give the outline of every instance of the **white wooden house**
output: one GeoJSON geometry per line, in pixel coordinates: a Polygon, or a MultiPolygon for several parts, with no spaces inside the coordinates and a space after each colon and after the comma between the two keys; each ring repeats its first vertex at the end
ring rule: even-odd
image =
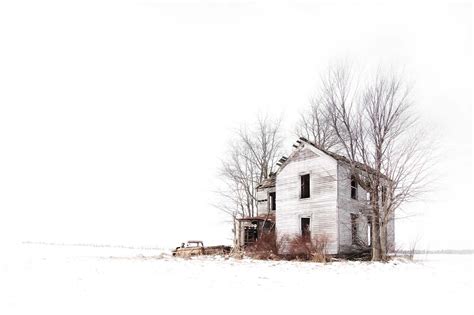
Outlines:
{"type": "MultiPolygon", "coordinates": [[[[236,246],[246,246],[255,241],[261,231],[275,227],[277,239],[289,238],[305,234],[311,237],[324,236],[328,239],[327,252],[334,255],[349,253],[365,248],[370,247],[370,214],[368,204],[368,195],[351,177],[350,165],[345,157],[318,148],[306,139],[300,138],[288,158],[283,157],[279,162],[280,166],[277,172],[260,184],[257,190],[258,206],[258,216],[250,218],[243,218],[239,220],[236,246]]],[[[388,228],[388,240],[389,250],[393,249],[394,243],[394,220],[390,220],[388,228]]]]}

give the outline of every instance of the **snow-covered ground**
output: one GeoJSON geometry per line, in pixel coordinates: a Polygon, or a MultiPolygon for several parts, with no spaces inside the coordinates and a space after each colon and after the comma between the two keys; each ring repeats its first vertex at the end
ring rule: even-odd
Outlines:
{"type": "Polygon", "coordinates": [[[222,257],[202,257],[190,259],[172,258],[167,250],[131,249],[93,247],[22,244],[9,251],[3,251],[0,257],[0,314],[192,314],[241,314],[249,312],[255,314],[366,314],[474,314],[473,298],[473,255],[428,255],[418,256],[415,262],[393,261],[389,263],[340,262],[325,264],[299,262],[226,259],[222,257]]]}

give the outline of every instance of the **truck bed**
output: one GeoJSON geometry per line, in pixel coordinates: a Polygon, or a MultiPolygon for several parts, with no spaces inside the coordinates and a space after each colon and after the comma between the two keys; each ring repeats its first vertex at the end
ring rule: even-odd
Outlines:
{"type": "Polygon", "coordinates": [[[229,246],[220,245],[216,246],[193,247],[178,248],[174,251],[173,252],[173,256],[182,257],[189,257],[199,255],[221,255],[230,253],[231,249],[233,249],[229,246]]]}

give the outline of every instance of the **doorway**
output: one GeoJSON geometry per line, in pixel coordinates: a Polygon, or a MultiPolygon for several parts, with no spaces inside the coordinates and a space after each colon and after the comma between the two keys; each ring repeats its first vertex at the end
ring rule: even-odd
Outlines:
{"type": "Polygon", "coordinates": [[[301,234],[303,238],[310,238],[311,234],[310,225],[311,222],[309,217],[304,217],[302,218],[301,219],[301,234]]]}

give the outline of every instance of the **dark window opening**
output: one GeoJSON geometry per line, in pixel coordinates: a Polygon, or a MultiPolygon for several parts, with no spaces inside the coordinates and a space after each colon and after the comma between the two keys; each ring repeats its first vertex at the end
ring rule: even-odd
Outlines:
{"type": "Polygon", "coordinates": [[[250,245],[254,243],[257,239],[258,235],[257,227],[250,226],[246,226],[244,229],[244,246],[250,245]]]}
{"type": "Polygon", "coordinates": [[[351,214],[351,225],[352,243],[353,245],[358,244],[358,227],[357,223],[358,215],[354,214],[351,214]]]}
{"type": "Polygon", "coordinates": [[[367,245],[370,246],[371,246],[372,242],[372,220],[370,216],[367,219],[368,228],[367,233],[367,239],[368,237],[367,245]]]}
{"type": "Polygon", "coordinates": [[[351,198],[357,200],[357,183],[354,177],[352,177],[351,180],[351,198]]]}
{"type": "Polygon", "coordinates": [[[310,196],[310,175],[308,174],[301,176],[301,198],[309,198],[310,196]]]}
{"type": "Polygon", "coordinates": [[[310,238],[310,218],[301,218],[301,229],[302,237],[306,238],[310,238]]]}
{"type": "Polygon", "coordinates": [[[269,204],[270,202],[269,206],[270,210],[276,210],[276,194],[275,192],[271,192],[270,194],[269,192],[269,204]]]}

